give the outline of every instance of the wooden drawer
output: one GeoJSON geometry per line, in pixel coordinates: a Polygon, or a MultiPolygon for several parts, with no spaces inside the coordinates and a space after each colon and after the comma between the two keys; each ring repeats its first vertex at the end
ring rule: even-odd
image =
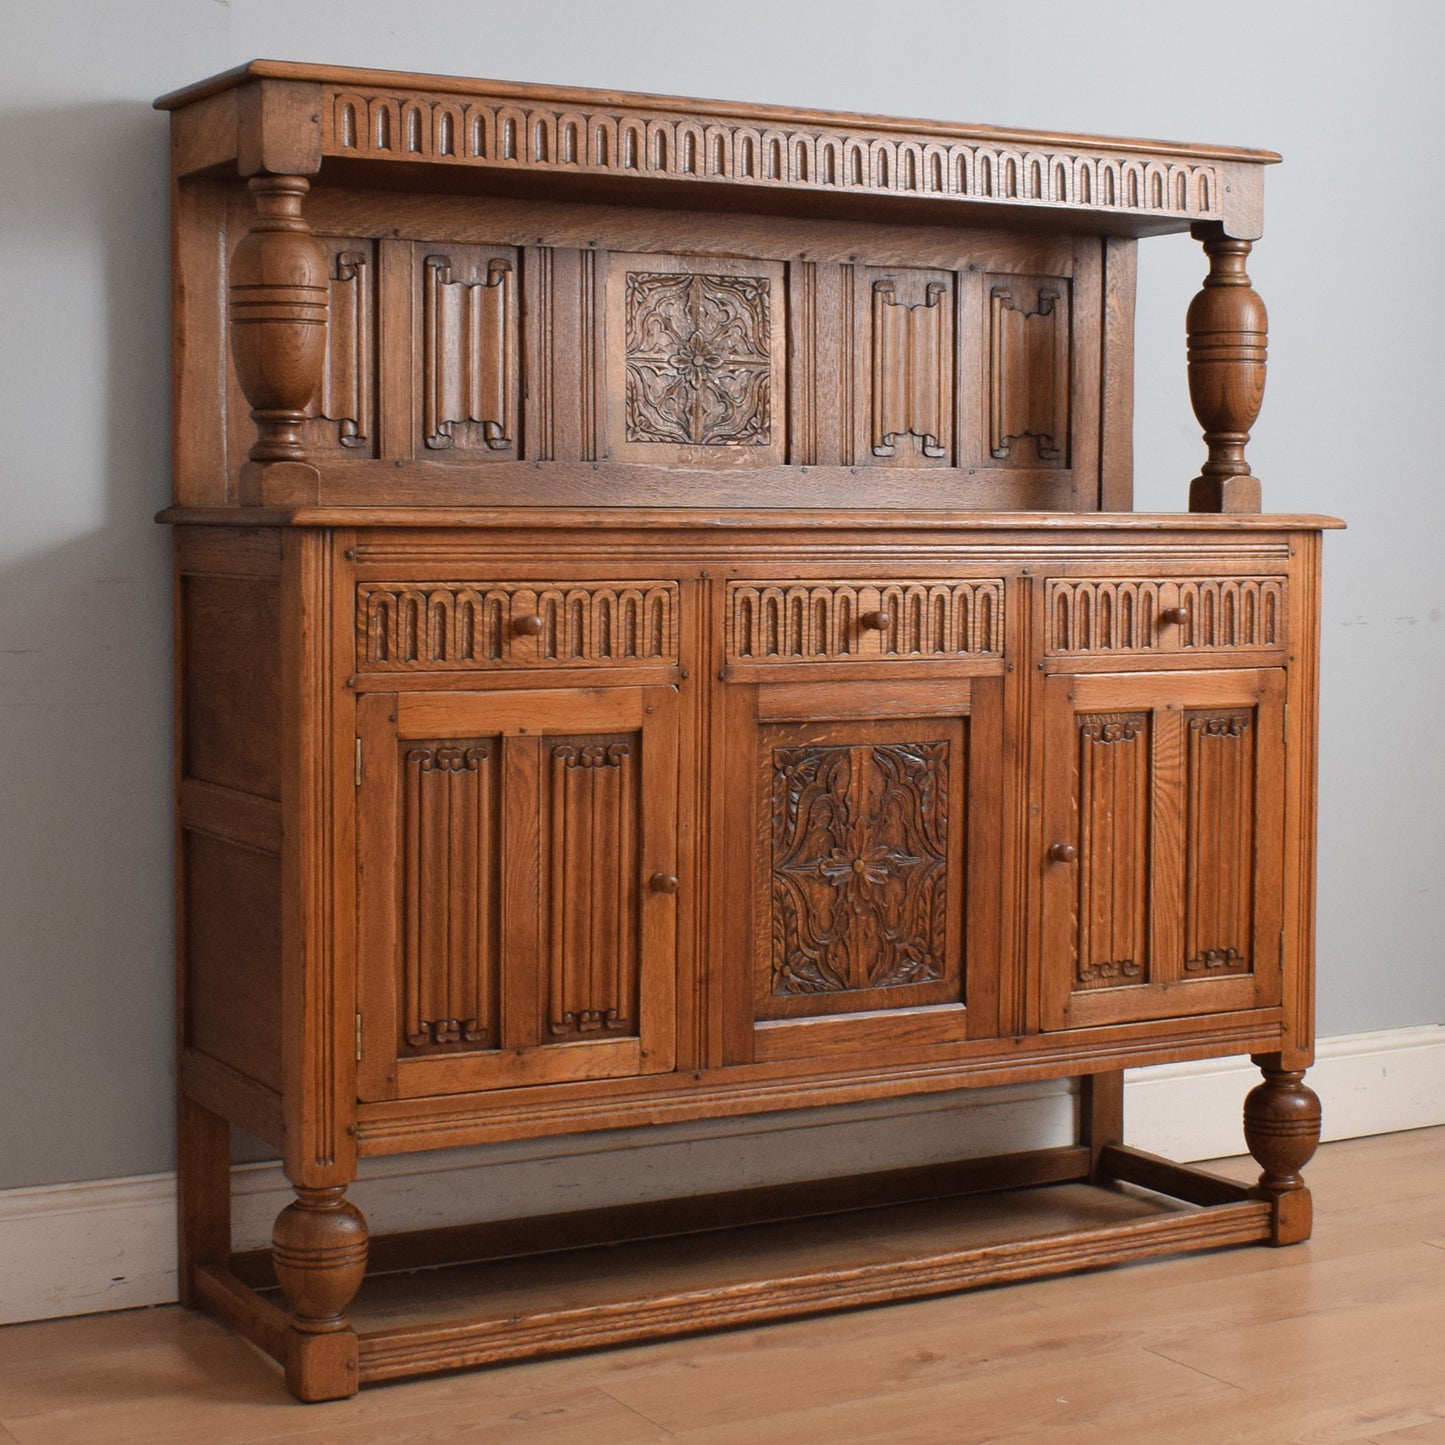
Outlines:
{"type": "Polygon", "coordinates": [[[356,654],[358,671],[398,673],[526,668],[654,666],[678,661],[679,589],[675,581],[628,581],[596,582],[361,582],[356,591],[356,654]]]}
{"type": "Polygon", "coordinates": [[[1050,578],[1046,580],[1045,653],[1050,656],[1077,656],[1198,653],[1211,655],[1231,651],[1282,651],[1286,645],[1286,579],[1278,576],[1204,576],[1188,578],[1050,578]]]}
{"type": "Polygon", "coordinates": [[[727,660],[731,663],[874,661],[995,657],[1002,654],[1004,634],[1004,585],[1001,578],[963,580],[730,582],[727,591],[727,660]]]}

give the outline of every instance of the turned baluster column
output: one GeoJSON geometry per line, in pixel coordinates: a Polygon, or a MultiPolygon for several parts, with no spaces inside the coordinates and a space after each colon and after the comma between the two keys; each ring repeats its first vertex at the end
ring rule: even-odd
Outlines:
{"type": "Polygon", "coordinates": [[[1193,512],[1257,513],[1261,509],[1260,481],[1252,475],[1244,451],[1262,402],[1266,372],[1267,315],[1264,303],[1253,289],[1245,267],[1252,243],[1227,236],[1217,222],[1195,225],[1192,234],[1203,242],[1211,270],[1187,312],[1189,388],[1194,411],[1203,429],[1209,456],[1190,488],[1189,509],[1193,512]]]}
{"type": "Polygon", "coordinates": [[[238,379],[251,408],[258,435],[242,473],[242,502],[253,504],[314,501],[319,472],[305,462],[301,428],[323,381],[329,294],[328,259],[300,210],[310,183],[302,176],[261,174],[247,183],[255,204],[255,218],[230,259],[231,347],[238,379]]]}
{"type": "Polygon", "coordinates": [[[340,1398],[354,1394],[358,1387],[358,1343],[344,1312],[361,1283],[366,1267],[369,1232],[363,1213],[345,1199],[342,1187],[312,1188],[296,1186],[296,1200],[280,1212],[273,1227],[272,1258],[277,1279],[290,1306],[285,1368],[288,1387],[301,1399],[311,1401],[340,1398]]]}
{"type": "Polygon", "coordinates": [[[1255,1057],[1265,1079],[1248,1094],[1244,1107],[1244,1130],[1247,1147],[1262,1169],[1257,1191],[1275,1204],[1273,1244],[1291,1244],[1308,1238],[1312,1228],[1312,1200],[1300,1172],[1316,1152],[1321,1132],[1321,1111],[1319,1097],[1303,1082],[1304,1071],[1277,1068],[1278,1056],[1255,1057]]]}

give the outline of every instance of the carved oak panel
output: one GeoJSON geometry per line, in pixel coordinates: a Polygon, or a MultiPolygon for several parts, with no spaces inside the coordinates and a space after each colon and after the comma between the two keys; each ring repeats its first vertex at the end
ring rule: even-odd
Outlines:
{"type": "Polygon", "coordinates": [[[401,744],[400,892],[401,952],[400,1050],[405,1054],[498,1047],[500,828],[500,749],[496,738],[407,741],[401,744]]]}
{"type": "Polygon", "coordinates": [[[858,370],[858,384],[864,389],[854,407],[859,432],[855,440],[856,461],[864,465],[945,466],[954,464],[957,378],[954,314],[955,275],[947,271],[859,267],[854,283],[856,314],[853,339],[844,338],[845,349],[858,351],[869,359],[858,370]]]}
{"type": "Polygon", "coordinates": [[[990,275],[989,281],[989,456],[1011,466],[1068,467],[1070,454],[1071,282],[1061,277],[990,275]]]}
{"type": "Polygon", "coordinates": [[[1078,782],[1077,945],[1075,988],[1085,989],[1148,982],[1150,946],[1151,720],[1147,712],[1079,714],[1076,721],[1078,782]]]}
{"type": "Polygon", "coordinates": [[[958,868],[966,815],[966,725],[955,718],[849,725],[781,724],[761,729],[760,782],[767,844],[760,864],[758,1018],[785,1017],[934,1002],[959,996],[962,944],[958,868]]]}
{"type": "Polygon", "coordinates": [[[515,459],[520,453],[521,352],[519,342],[520,291],[518,282],[519,260],[515,248],[419,245],[416,249],[421,368],[420,456],[456,456],[469,462],[515,459]]]}
{"type": "Polygon", "coordinates": [[[322,238],[330,260],[329,300],[325,359],[321,391],[314,405],[318,420],[308,423],[305,433],[308,450],[367,458],[377,456],[377,272],[374,243],[366,240],[322,238]]]}
{"type": "Polygon", "coordinates": [[[1184,974],[1207,976],[1248,972],[1252,965],[1252,949],[1255,858],[1255,776],[1258,729],[1253,709],[1213,709],[1186,713],[1186,751],[1187,801],[1185,845],[1184,974]]]}
{"type": "Polygon", "coordinates": [[[545,878],[543,886],[546,967],[545,1042],[597,1033],[623,1035],[637,1033],[638,896],[640,871],[641,801],[640,734],[547,738],[543,811],[545,878]]]}
{"type": "Polygon", "coordinates": [[[606,289],[608,454],[622,460],[661,466],[684,462],[711,467],[766,465],[785,460],[787,375],[786,332],[787,299],[784,268],[776,262],[718,257],[615,253],[608,258],[606,289]]]}

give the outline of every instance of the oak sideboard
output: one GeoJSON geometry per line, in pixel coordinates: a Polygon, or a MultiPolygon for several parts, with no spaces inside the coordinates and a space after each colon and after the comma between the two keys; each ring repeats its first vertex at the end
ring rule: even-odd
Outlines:
{"type": "Polygon", "coordinates": [[[1307,1237],[1319,1106],[1302,1078],[1311,1056],[1319,560],[1325,518],[1264,514],[1245,448],[1264,391],[1266,312],[1246,273],[1271,153],[259,61],[162,98],[172,123],[175,540],[181,1291],[280,1360],[297,1397],[328,1400],[393,1377],[919,1296],[1158,1254],[1307,1237]],[[1075,1143],[903,1171],[373,1239],[347,1191],[366,1157],[1060,1078],[1078,1079],[1075,1143]],[[1202,242],[1208,274],[1188,310],[1188,383],[1205,442],[1185,513],[1132,512],[1133,304],[1137,239],[1186,230],[1202,242]],[[1129,1148],[1122,1127],[1123,1069],[1248,1053],[1263,1071],[1245,1106],[1244,1137],[1264,1172],[1248,1187],[1129,1148]],[[263,1254],[232,1248],[229,1127],[273,1144],[296,1191],[263,1254]],[[441,1319],[365,1301],[444,1261],[465,1262],[475,1291],[441,1319]],[[978,1204],[1019,1228],[984,1238],[966,1224],[978,1204]],[[527,1270],[569,1286],[518,1304],[527,1270]]]}

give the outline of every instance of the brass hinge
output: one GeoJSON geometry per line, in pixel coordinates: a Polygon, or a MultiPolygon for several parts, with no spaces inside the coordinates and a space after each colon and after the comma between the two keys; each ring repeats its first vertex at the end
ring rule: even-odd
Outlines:
{"type": "Polygon", "coordinates": [[[362,1058],[362,1014],[358,1011],[355,1015],[355,1061],[360,1062],[362,1058]]]}
{"type": "Polygon", "coordinates": [[[362,739],[358,736],[355,740],[355,773],[354,777],[355,785],[358,789],[362,784],[362,766],[363,748],[362,739]]]}

